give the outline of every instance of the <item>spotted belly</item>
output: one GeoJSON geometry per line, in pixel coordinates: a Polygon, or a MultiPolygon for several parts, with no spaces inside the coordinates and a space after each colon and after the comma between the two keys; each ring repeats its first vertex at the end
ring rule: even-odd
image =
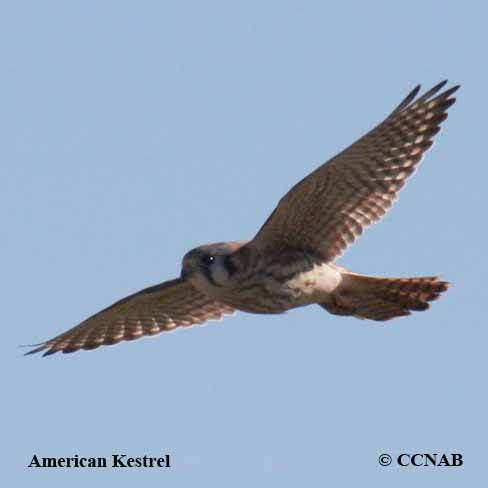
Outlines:
{"type": "Polygon", "coordinates": [[[290,290],[284,289],[277,292],[275,291],[271,292],[264,284],[256,284],[237,290],[233,290],[232,294],[228,295],[222,300],[227,304],[232,306],[239,310],[250,313],[267,314],[278,314],[283,313],[292,308],[299,306],[297,302],[296,297],[290,290]]]}
{"type": "Polygon", "coordinates": [[[330,265],[322,264],[304,272],[298,272],[287,275],[275,276],[269,273],[238,288],[234,288],[222,301],[240,310],[252,313],[273,314],[279,314],[291,309],[315,303],[326,302],[331,292],[337,287],[341,280],[340,272],[330,265]]]}

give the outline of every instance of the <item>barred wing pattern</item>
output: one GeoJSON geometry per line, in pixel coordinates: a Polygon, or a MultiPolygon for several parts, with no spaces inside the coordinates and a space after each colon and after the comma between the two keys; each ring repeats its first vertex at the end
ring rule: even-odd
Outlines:
{"type": "Polygon", "coordinates": [[[349,147],[313,172],[296,185],[286,194],[250,244],[265,253],[276,254],[286,249],[297,249],[313,253],[328,262],[335,261],[362,233],[364,228],[380,220],[397,198],[397,194],[418,165],[424,154],[433,145],[433,136],[439,132],[441,123],[447,118],[447,109],[456,101],[452,95],[460,86],[455,86],[439,94],[447,79],[416,99],[421,86],[416,87],[382,123],[349,147]]]}
{"type": "Polygon", "coordinates": [[[31,354],[44,351],[44,356],[58,352],[69,353],[82,349],[89,350],[104,345],[110,345],[125,341],[135,340],[143,336],[153,335],[166,331],[170,331],[178,327],[186,327],[203,323],[211,319],[221,319],[224,315],[234,313],[234,308],[210,299],[198,291],[188,282],[182,279],[175,279],[140,291],[117,302],[64,333],[41,344],[25,354],[31,354]]]}

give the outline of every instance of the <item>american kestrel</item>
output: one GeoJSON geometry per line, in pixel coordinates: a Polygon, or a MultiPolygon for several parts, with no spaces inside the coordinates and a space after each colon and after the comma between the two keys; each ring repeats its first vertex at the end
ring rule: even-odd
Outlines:
{"type": "Polygon", "coordinates": [[[376,277],[354,273],[335,264],[336,259],[362,234],[363,229],[379,220],[392,205],[406,180],[415,170],[447,116],[447,110],[455,101],[453,95],[459,85],[441,92],[447,81],[443,81],[417,98],[421,86],[416,87],[384,121],[349,147],[318,168],[297,184],[281,199],[276,208],[252,240],[203,245],[188,252],[183,258],[181,277],[143,290],[119,301],[58,336],[40,344],[26,354],[44,351],[44,356],[59,352],[68,353],[83,349],[87,350],[162,332],[203,323],[210,319],[218,319],[237,310],[263,314],[278,314],[297,307],[316,304],[333,314],[382,321],[428,309],[430,301],[437,299],[450,285],[436,277],[396,278],[376,277]]]}

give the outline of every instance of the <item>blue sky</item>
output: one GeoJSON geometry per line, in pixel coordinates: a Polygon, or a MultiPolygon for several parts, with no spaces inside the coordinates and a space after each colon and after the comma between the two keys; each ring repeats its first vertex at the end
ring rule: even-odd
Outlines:
{"type": "Polygon", "coordinates": [[[88,483],[116,482],[118,486],[221,486],[265,483],[269,486],[360,486],[480,486],[486,478],[486,262],[486,89],[488,82],[485,47],[487,7],[483,2],[57,2],[25,2],[4,4],[0,21],[0,53],[2,61],[1,186],[3,329],[1,364],[3,375],[1,478],[17,485],[84,486],[88,483]],[[47,358],[23,357],[18,345],[48,339],[123,296],[178,275],[182,255],[200,243],[251,238],[285,192],[302,177],[382,120],[418,82],[427,88],[445,78],[464,85],[437,141],[392,212],[341,259],[340,264],[359,272],[397,276],[440,274],[456,286],[428,312],[381,325],[328,315],[317,306],[270,317],[240,313],[222,322],[94,351],[47,358]],[[40,456],[109,456],[118,452],[134,456],[171,454],[174,468],[167,470],[34,470],[26,467],[34,453],[40,456]],[[376,460],[382,452],[461,452],[466,460],[463,468],[381,468],[376,460]]]}

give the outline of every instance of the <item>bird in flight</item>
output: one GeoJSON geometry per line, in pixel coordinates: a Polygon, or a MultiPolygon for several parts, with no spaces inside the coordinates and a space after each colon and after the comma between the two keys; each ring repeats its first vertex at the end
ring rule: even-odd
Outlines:
{"type": "Polygon", "coordinates": [[[376,277],[355,273],[337,265],[335,261],[362,233],[365,228],[380,220],[397,198],[398,193],[432,144],[441,124],[447,117],[447,109],[457,100],[452,96],[459,86],[444,90],[446,79],[419,97],[420,86],[416,87],[383,122],[295,185],[283,198],[252,240],[216,243],[200,246],[188,252],[183,258],[181,277],[142,290],[115,303],[62,334],[35,346],[28,354],[44,351],[44,356],[58,352],[69,353],[82,349],[87,350],[203,323],[211,319],[219,319],[237,310],[262,314],[278,314],[297,307],[316,304],[333,314],[382,321],[428,309],[429,303],[448,289],[449,284],[434,276],[407,278],[376,277]]]}

